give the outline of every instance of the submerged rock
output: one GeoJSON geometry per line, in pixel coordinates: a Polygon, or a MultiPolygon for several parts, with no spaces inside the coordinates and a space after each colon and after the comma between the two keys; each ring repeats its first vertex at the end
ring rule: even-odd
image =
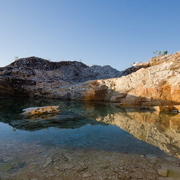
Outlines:
{"type": "Polygon", "coordinates": [[[53,161],[51,157],[47,157],[46,162],[43,166],[43,168],[47,167],[51,162],[52,164],[52,160],[53,161]]]}
{"type": "Polygon", "coordinates": [[[165,167],[160,168],[162,169],[158,169],[158,174],[162,176],[167,177],[168,173],[168,169],[165,167]]]}

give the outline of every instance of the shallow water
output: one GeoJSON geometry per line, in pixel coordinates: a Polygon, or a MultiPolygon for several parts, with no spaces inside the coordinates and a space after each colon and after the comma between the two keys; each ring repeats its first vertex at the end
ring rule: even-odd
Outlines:
{"type": "Polygon", "coordinates": [[[82,179],[139,179],[154,179],[163,178],[159,170],[167,171],[166,175],[177,180],[180,176],[180,119],[179,115],[173,115],[159,114],[155,112],[141,111],[136,108],[130,108],[126,109],[118,107],[108,103],[76,102],[70,101],[48,100],[12,99],[2,99],[0,101],[0,179],[82,179]],[[56,105],[60,106],[60,112],[57,114],[53,114],[29,117],[21,115],[23,108],[42,106],[48,106],[51,105],[56,105]]]}

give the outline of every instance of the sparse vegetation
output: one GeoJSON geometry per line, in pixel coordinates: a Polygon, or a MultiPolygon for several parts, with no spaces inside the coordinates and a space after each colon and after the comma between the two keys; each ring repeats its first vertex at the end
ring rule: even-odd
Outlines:
{"type": "Polygon", "coordinates": [[[168,51],[167,50],[163,52],[163,53],[162,55],[161,51],[156,51],[152,53],[156,55],[155,57],[158,58],[163,57],[161,56],[167,55],[168,51]]]}
{"type": "Polygon", "coordinates": [[[167,55],[168,51],[164,51],[163,55],[167,55]]]}
{"type": "MultiPolygon", "coordinates": [[[[167,55],[168,51],[167,50],[162,53],[161,51],[155,51],[152,53],[156,55],[150,59],[150,61],[142,63],[143,62],[138,63],[140,62],[133,63],[132,66],[136,66],[146,68],[151,66],[158,65],[168,60],[167,59],[167,58],[163,56],[167,55]]],[[[178,54],[176,58],[176,59],[180,58],[180,54],[178,54]]]]}
{"type": "Polygon", "coordinates": [[[164,62],[166,60],[162,58],[163,56],[167,55],[168,51],[167,50],[163,52],[163,53],[162,55],[161,51],[156,51],[152,53],[156,55],[150,59],[152,60],[149,61],[150,66],[152,66],[160,64],[164,62]]]}

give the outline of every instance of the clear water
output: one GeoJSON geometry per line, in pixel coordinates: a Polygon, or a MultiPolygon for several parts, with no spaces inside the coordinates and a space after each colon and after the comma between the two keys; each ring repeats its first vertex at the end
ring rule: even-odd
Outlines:
{"type": "MultiPolygon", "coordinates": [[[[58,176],[65,179],[74,178],[80,179],[86,176],[85,178],[95,179],[96,170],[93,170],[94,164],[98,165],[95,169],[99,168],[98,163],[105,166],[111,162],[113,167],[120,163],[120,159],[125,160],[133,158],[138,161],[139,157],[144,157],[144,161],[148,162],[148,157],[152,157],[150,160],[159,158],[158,162],[164,161],[170,158],[178,165],[180,154],[180,116],[160,114],[155,112],[141,111],[132,108],[126,109],[120,108],[107,103],[77,102],[70,101],[48,100],[12,99],[8,99],[0,98],[0,179],[40,179],[44,178],[51,179],[59,178],[58,176]],[[50,105],[58,105],[60,110],[59,114],[53,114],[29,117],[21,114],[24,108],[42,106],[48,106],[50,105]],[[84,158],[89,160],[82,162],[89,167],[79,172],[75,169],[77,164],[84,158]],[[72,168],[67,168],[63,171],[58,169],[64,163],[63,168],[67,166],[72,168]],[[71,172],[67,173],[67,171],[74,171],[77,173],[71,172]],[[49,164],[46,162],[49,157],[49,164]],[[107,158],[111,157],[111,161],[107,158]],[[86,171],[90,169],[90,173],[86,171]],[[94,159],[91,157],[97,157],[94,159]]],[[[155,177],[158,172],[153,172],[155,177]]],[[[111,178],[116,179],[112,174],[111,178]]],[[[102,179],[106,178],[101,175],[102,179]]],[[[101,170],[99,173],[104,172],[101,170]]]]}

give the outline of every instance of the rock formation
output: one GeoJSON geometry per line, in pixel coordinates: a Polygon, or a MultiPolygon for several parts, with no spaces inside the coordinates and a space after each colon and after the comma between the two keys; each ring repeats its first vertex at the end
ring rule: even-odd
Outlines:
{"type": "Polygon", "coordinates": [[[51,62],[35,57],[20,59],[11,64],[10,65],[0,69],[0,96],[24,96],[37,97],[52,98],[67,99],[93,101],[105,101],[114,103],[129,104],[133,104],[146,106],[157,105],[175,105],[180,104],[180,52],[174,53],[176,54],[163,56],[156,65],[151,65],[151,63],[145,66],[142,65],[137,67],[133,67],[123,72],[120,72],[108,66],[95,66],[89,67],[80,62],[51,62]]]}
{"type": "Polygon", "coordinates": [[[39,91],[44,90],[58,88],[73,84],[75,84],[89,80],[101,79],[105,79],[115,77],[121,77],[121,72],[109,66],[103,66],[103,67],[95,65],[90,67],[82,63],[83,62],[71,61],[51,62],[47,60],[35,57],[25,58],[19,59],[7,66],[0,69],[0,96],[7,97],[18,96],[16,97],[23,96],[32,97],[36,95],[39,95],[39,91]]]}
{"type": "Polygon", "coordinates": [[[32,116],[36,115],[49,114],[59,113],[57,112],[61,111],[56,109],[60,106],[46,106],[44,107],[32,107],[24,109],[22,110],[25,111],[21,114],[26,115],[32,116]]]}

